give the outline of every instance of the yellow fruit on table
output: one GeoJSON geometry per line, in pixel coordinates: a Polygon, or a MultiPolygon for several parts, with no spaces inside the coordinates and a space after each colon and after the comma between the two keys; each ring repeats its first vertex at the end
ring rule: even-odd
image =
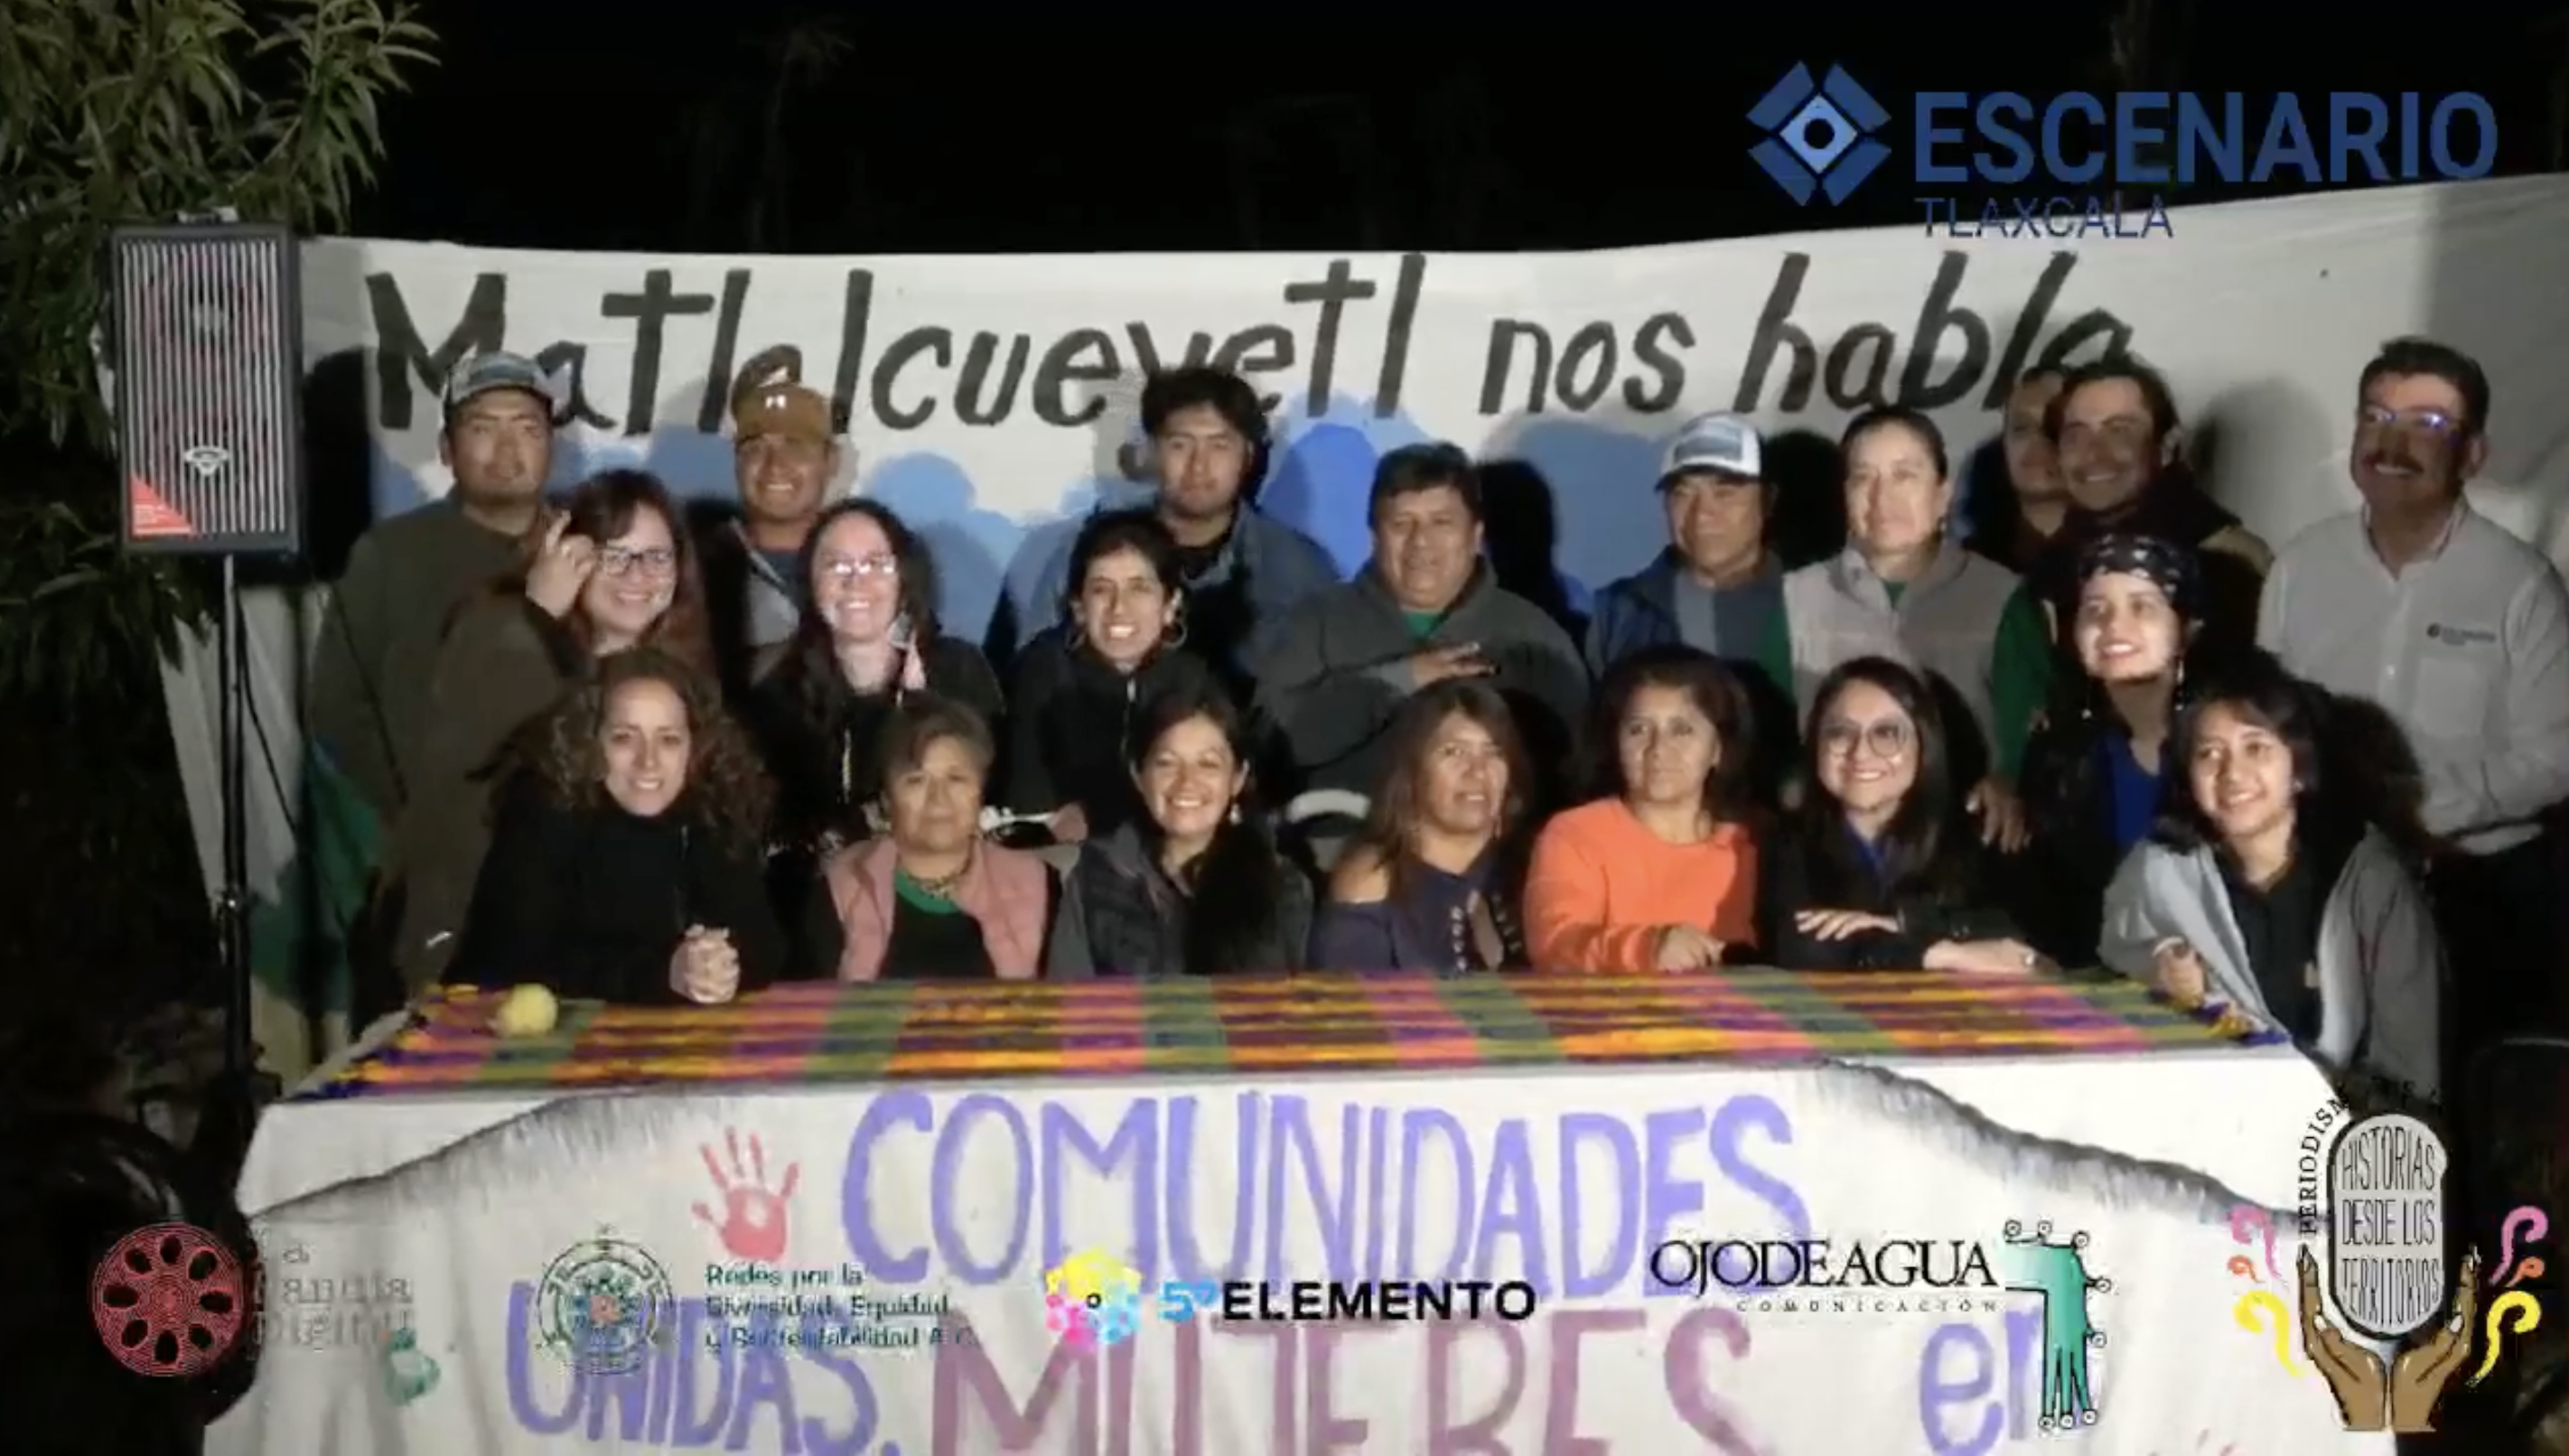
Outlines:
{"type": "Polygon", "coordinates": [[[503,1037],[526,1037],[541,1036],[552,1030],[558,1020],[559,1006],[556,998],[547,985],[529,983],[514,987],[504,996],[492,1019],[493,1029],[503,1037]]]}

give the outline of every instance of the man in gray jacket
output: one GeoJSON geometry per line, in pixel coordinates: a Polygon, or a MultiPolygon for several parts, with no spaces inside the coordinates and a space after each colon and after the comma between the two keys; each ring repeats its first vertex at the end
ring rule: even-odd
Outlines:
{"type": "Polygon", "coordinates": [[[1382,773],[1385,731],[1402,703],[1420,688],[1451,678],[1484,677],[1508,697],[1536,764],[1564,763],[1589,697],[1589,678],[1577,648],[1560,626],[1534,604],[1499,587],[1482,554],[1485,519],[1478,471],[1464,451],[1447,444],[1396,449],[1379,463],[1369,495],[1372,558],[1355,580],[1318,591],[1283,620],[1257,663],[1259,711],[1278,733],[1303,788],[1371,795],[1382,773]]]}

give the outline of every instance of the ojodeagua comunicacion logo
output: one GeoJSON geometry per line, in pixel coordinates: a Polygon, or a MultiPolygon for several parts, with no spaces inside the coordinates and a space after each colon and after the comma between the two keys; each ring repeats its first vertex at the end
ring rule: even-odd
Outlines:
{"type": "Polygon", "coordinates": [[[2042,1377],[2038,1425],[2044,1432],[2064,1432],[2095,1425],[2100,1418],[2099,1385],[2091,1364],[2091,1352],[2107,1345],[2106,1333],[2093,1322],[2090,1295],[2112,1292],[2111,1280],[2091,1274],[2085,1257],[2090,1238],[2081,1231],[2064,1243],[2051,1242],[2052,1224],[2040,1221],[2029,1235],[2019,1221],[2007,1222],[1998,1260],[2002,1285],[2011,1290],[2042,1297],[2042,1377]]]}

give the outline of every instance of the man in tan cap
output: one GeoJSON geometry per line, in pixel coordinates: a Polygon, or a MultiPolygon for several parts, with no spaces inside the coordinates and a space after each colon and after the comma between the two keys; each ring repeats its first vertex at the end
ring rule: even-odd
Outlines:
{"type": "Polygon", "coordinates": [[[780,348],[755,357],[744,369],[731,399],[735,436],[735,477],[742,517],[704,538],[709,608],[727,686],[736,694],[745,690],[764,651],[791,639],[808,593],[799,558],[843,458],[828,398],[800,382],[800,353],[780,348]]]}

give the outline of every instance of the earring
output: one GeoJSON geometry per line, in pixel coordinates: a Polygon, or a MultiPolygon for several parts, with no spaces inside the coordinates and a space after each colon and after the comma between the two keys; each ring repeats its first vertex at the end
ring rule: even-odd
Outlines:
{"type": "Polygon", "coordinates": [[[1064,646],[1067,651],[1075,653],[1081,648],[1085,640],[1083,627],[1074,615],[1066,619],[1064,629],[1064,646]]]}
{"type": "Polygon", "coordinates": [[[1242,822],[1242,811],[1239,804],[1235,799],[1228,812],[1227,819],[1229,824],[1236,826],[1242,822]]]}
{"type": "Polygon", "coordinates": [[[1187,640],[1188,620],[1181,613],[1173,623],[1165,636],[1164,647],[1174,650],[1183,646],[1187,640]]]}

